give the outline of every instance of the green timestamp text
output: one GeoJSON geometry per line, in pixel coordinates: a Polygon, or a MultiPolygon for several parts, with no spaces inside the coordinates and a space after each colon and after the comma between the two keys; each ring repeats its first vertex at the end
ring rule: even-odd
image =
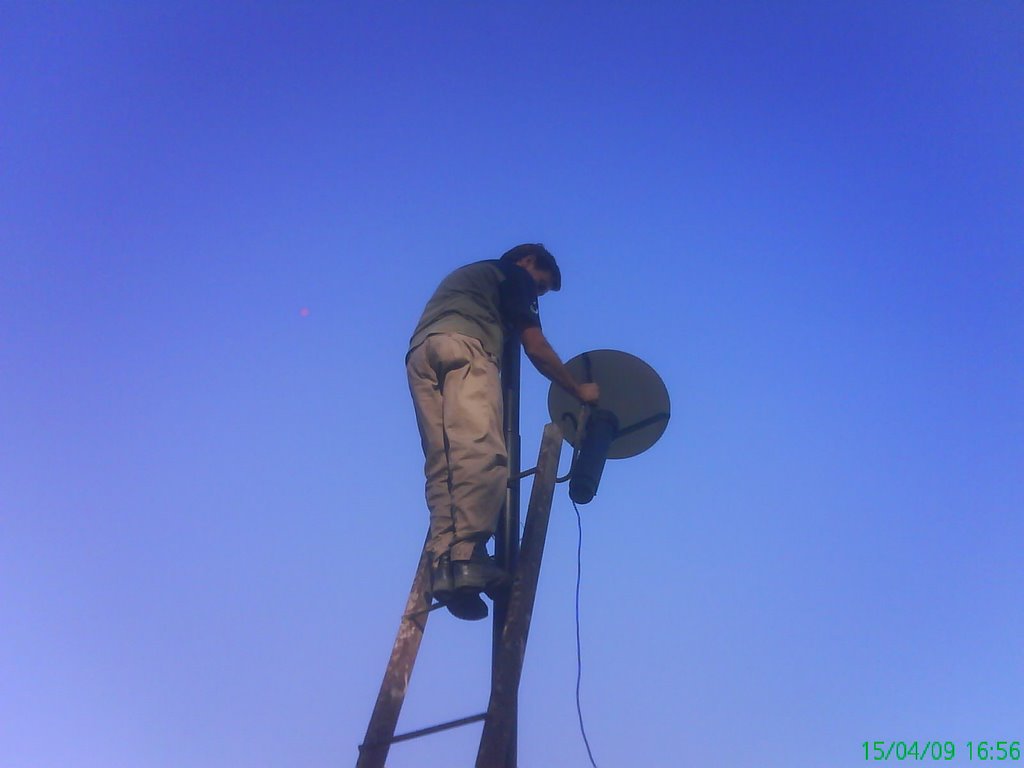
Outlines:
{"type": "Polygon", "coordinates": [[[916,741],[864,741],[862,745],[865,761],[913,760],[920,761],[951,761],[959,757],[972,761],[1021,761],[1021,740],[1009,741],[966,741],[959,745],[952,741],[916,741]]]}

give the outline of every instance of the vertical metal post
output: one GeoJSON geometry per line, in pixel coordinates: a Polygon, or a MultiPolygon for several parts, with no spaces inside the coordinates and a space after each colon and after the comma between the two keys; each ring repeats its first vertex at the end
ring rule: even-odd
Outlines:
{"type": "MultiPolygon", "coordinates": [[[[520,400],[521,344],[518,334],[507,333],[503,354],[501,375],[503,406],[503,427],[508,458],[509,479],[504,508],[496,531],[495,542],[495,556],[497,564],[506,571],[514,573],[518,562],[520,541],[520,482],[521,462],[520,439],[520,400]]],[[[507,592],[497,596],[494,602],[493,621],[492,672],[492,686],[496,679],[496,664],[509,604],[509,596],[507,592]]],[[[508,715],[511,720],[511,736],[506,761],[506,768],[517,768],[517,701],[513,701],[508,715]]]]}

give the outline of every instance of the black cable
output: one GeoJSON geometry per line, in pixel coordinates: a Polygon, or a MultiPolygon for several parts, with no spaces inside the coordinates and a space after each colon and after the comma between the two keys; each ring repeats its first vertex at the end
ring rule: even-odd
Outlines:
{"type": "Polygon", "coordinates": [[[592,768],[597,768],[586,733],[582,714],[580,693],[582,674],[580,616],[580,597],[581,575],[582,545],[582,525],[580,513],[575,501],[571,501],[576,513],[578,528],[577,573],[575,600],[576,634],[577,662],[576,705],[581,733],[588,755],[592,768]]]}

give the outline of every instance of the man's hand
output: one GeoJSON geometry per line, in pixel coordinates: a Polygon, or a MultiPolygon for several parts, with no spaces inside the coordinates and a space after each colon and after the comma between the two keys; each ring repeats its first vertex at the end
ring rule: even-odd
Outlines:
{"type": "Polygon", "coordinates": [[[583,403],[590,405],[596,405],[599,398],[599,389],[597,384],[593,383],[583,383],[576,386],[575,396],[583,403]]]}

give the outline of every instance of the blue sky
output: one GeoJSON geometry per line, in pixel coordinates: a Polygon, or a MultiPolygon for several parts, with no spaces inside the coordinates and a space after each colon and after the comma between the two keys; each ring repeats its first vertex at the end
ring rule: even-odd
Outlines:
{"type": "MultiPolygon", "coordinates": [[[[525,241],[543,241],[560,260],[565,286],[540,303],[546,333],[564,357],[606,346],[642,356],[664,376],[674,412],[663,440],[641,458],[608,464],[598,498],[584,510],[583,705],[599,766],[850,766],[863,763],[864,740],[953,740],[964,764],[968,741],[1024,739],[1022,557],[1024,489],[1024,224],[1024,8],[1014,1],[973,2],[585,3],[4,3],[0,11],[0,594],[0,749],[5,767],[322,766],[354,763],[426,528],[419,445],[402,364],[408,338],[430,291],[449,270],[525,241]]],[[[520,765],[587,765],[575,718],[575,516],[562,490],[556,498],[521,692],[520,765]]],[[[406,730],[481,711],[486,706],[489,624],[431,620],[399,729],[406,730]]],[[[392,749],[392,767],[471,765],[479,725],[392,749]]],[[[522,413],[524,464],[533,461],[546,415],[547,382],[525,366],[522,413]]]]}

